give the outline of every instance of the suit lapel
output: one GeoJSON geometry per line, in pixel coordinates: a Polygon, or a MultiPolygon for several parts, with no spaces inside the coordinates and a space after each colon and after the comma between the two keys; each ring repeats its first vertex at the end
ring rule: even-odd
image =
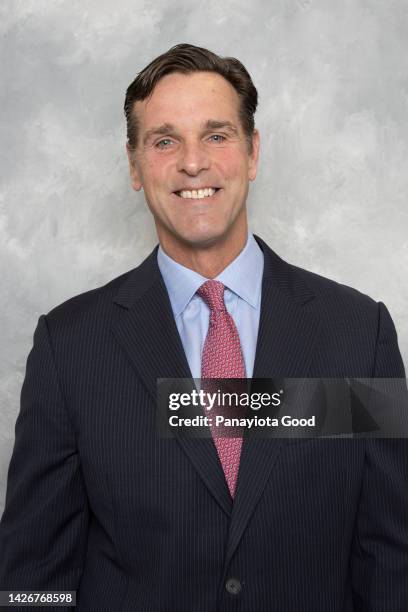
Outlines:
{"type": "Polygon", "coordinates": [[[169,298],[156,262],[157,247],[153,252],[139,267],[132,271],[116,296],[114,302],[123,308],[117,308],[116,319],[113,323],[112,330],[115,336],[130,358],[144,384],[155,401],[157,378],[190,378],[191,374],[171,309],[169,298]]]}
{"type": "MultiPolygon", "coordinates": [[[[136,269],[129,274],[115,298],[118,307],[112,330],[118,342],[126,352],[136,371],[156,403],[157,378],[192,378],[174,318],[167,292],[157,264],[157,246],[150,256],[136,269]]],[[[260,238],[255,237],[264,254],[264,267],[260,320],[253,378],[301,378],[307,376],[317,336],[319,321],[313,302],[314,294],[303,282],[294,268],[279,258],[260,238]]],[[[244,440],[236,495],[233,504],[213,441],[209,438],[188,438],[179,434],[177,428],[174,435],[215,499],[231,519],[226,555],[226,566],[237,547],[250,518],[261,497],[282,445],[281,438],[265,439],[248,436],[244,440]]]]}
{"type": "MultiPolygon", "coordinates": [[[[307,377],[319,328],[319,320],[313,304],[314,294],[299,278],[294,268],[282,260],[260,239],[255,237],[264,254],[264,269],[260,320],[253,378],[298,378],[307,377]]],[[[248,522],[263,492],[282,446],[282,438],[257,438],[249,434],[244,440],[236,494],[234,501],[226,557],[227,566],[240,540],[248,522]]]]}
{"type": "MultiPolygon", "coordinates": [[[[112,331],[117,340],[128,356],[138,375],[150,394],[156,408],[157,378],[192,378],[191,374],[172,311],[169,297],[157,264],[157,246],[150,256],[137,268],[131,272],[121,287],[114,300],[118,307],[112,327],[112,331]]],[[[174,427],[174,435],[214,497],[227,514],[231,513],[232,503],[219,459],[212,438],[187,438],[174,427]]]]}

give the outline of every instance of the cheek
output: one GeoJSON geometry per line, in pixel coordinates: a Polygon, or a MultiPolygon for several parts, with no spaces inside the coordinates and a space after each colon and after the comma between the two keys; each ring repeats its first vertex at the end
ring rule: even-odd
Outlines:
{"type": "Polygon", "coordinates": [[[172,175],[174,164],[171,160],[162,158],[158,159],[154,156],[147,156],[142,166],[142,173],[144,181],[147,187],[152,186],[156,189],[158,188],[169,189],[170,181],[172,175]]]}
{"type": "Polygon", "coordinates": [[[228,179],[241,179],[246,180],[248,171],[248,159],[241,153],[237,153],[237,151],[226,148],[217,150],[216,161],[224,177],[228,179]]]}

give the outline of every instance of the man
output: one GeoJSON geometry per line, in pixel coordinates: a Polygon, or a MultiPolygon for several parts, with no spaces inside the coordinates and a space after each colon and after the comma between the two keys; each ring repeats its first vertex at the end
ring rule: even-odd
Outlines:
{"type": "Polygon", "coordinates": [[[283,262],[261,239],[248,234],[246,204],[249,183],[256,175],[260,139],[253,118],[257,103],[256,89],[242,63],[191,45],[177,45],[148,65],[128,88],[125,106],[128,128],[127,148],[133,189],[143,190],[156,225],[160,246],[138,267],[100,288],[77,296],[40,317],[26,371],[8,483],[6,506],[0,529],[0,589],[77,590],[78,611],[203,612],[218,611],[295,612],[407,611],[408,607],[408,451],[404,440],[283,439],[229,439],[160,437],[156,424],[156,384],[158,378],[223,377],[405,377],[394,327],[386,307],[353,290],[283,262]]]}

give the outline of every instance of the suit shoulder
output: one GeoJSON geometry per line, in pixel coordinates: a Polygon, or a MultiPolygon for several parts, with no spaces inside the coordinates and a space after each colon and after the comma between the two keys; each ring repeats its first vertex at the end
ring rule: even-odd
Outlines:
{"type": "Polygon", "coordinates": [[[369,296],[351,287],[295,265],[284,260],[261,239],[256,237],[265,255],[265,263],[267,276],[280,290],[297,301],[307,302],[312,299],[318,304],[330,306],[334,313],[343,310],[362,310],[378,313],[378,303],[369,296]]]}
{"type": "Polygon", "coordinates": [[[377,334],[380,314],[380,304],[370,296],[354,288],[310,271],[291,265],[292,271],[292,282],[302,286],[313,296],[313,302],[323,322],[324,320],[330,328],[340,330],[344,328],[353,329],[365,328],[373,334],[377,334]]]}
{"type": "Polygon", "coordinates": [[[350,304],[350,306],[358,306],[373,309],[378,309],[378,303],[370,296],[352,287],[329,278],[320,275],[316,273],[290,264],[294,275],[303,281],[316,296],[324,301],[333,299],[340,300],[344,304],[350,304]]]}
{"type": "Polygon", "coordinates": [[[150,254],[136,267],[113,279],[104,285],[77,295],[56,306],[45,315],[49,328],[59,332],[64,331],[72,331],[81,335],[86,332],[94,336],[98,332],[104,332],[112,319],[116,304],[127,309],[137,297],[141,293],[152,283],[156,280],[158,271],[157,262],[157,245],[150,254]]]}
{"type": "Polygon", "coordinates": [[[135,269],[132,269],[111,280],[102,286],[89,290],[74,296],[52,308],[46,315],[47,320],[52,325],[56,325],[68,323],[72,323],[96,316],[107,315],[111,307],[114,298],[118,291],[135,269]]]}

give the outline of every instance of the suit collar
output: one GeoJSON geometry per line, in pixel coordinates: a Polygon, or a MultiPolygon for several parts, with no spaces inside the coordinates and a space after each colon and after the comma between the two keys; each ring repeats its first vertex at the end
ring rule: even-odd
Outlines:
{"type": "Polygon", "coordinates": [[[264,255],[264,261],[263,286],[272,284],[276,290],[280,291],[285,296],[296,304],[303,305],[315,298],[315,294],[305,282],[302,273],[303,271],[288,263],[281,258],[258,236],[254,236],[264,255]]]}
{"type": "MultiPolygon", "coordinates": [[[[276,290],[280,292],[289,299],[300,305],[304,304],[314,299],[314,293],[305,283],[299,274],[298,269],[283,260],[259,237],[254,235],[256,241],[262,250],[264,257],[264,266],[262,280],[262,289],[272,284],[276,290]]],[[[157,262],[157,256],[159,245],[157,245],[146,259],[136,268],[130,271],[114,299],[115,303],[125,308],[131,308],[139,298],[152,288],[164,283],[157,262]]]]}
{"type": "Polygon", "coordinates": [[[139,266],[128,273],[126,278],[120,287],[113,302],[126,309],[131,308],[140,298],[160,281],[160,272],[157,263],[157,258],[158,244],[150,254],[139,266]]]}
{"type": "Polygon", "coordinates": [[[304,272],[282,260],[277,254],[272,251],[264,241],[257,237],[255,238],[263,251],[265,262],[262,286],[261,310],[254,367],[253,378],[269,378],[273,377],[292,378],[307,376],[319,325],[318,315],[316,314],[314,293],[304,281],[304,272]]]}
{"type": "Polygon", "coordinates": [[[191,374],[172,312],[168,294],[157,264],[157,246],[139,267],[131,271],[114,299],[114,303],[120,307],[115,314],[112,328],[114,333],[122,345],[127,351],[143,380],[147,388],[154,397],[156,396],[156,378],[190,378],[191,374]]]}
{"type": "MultiPolygon", "coordinates": [[[[172,260],[157,245],[146,259],[135,269],[131,271],[115,297],[114,302],[126,308],[130,308],[141,296],[156,284],[164,283],[169,295],[169,285],[174,289],[175,299],[170,298],[173,310],[178,314],[183,310],[201,284],[207,279],[172,260]],[[161,274],[158,259],[159,252],[162,260],[166,278],[161,274]],[[179,285],[181,277],[183,286],[179,285]]],[[[261,239],[255,236],[249,235],[246,245],[240,255],[216,278],[255,308],[258,303],[260,291],[260,283],[257,275],[251,275],[251,268],[262,269],[262,262],[256,243],[261,247],[273,253],[261,239]]],[[[261,276],[265,278],[265,267],[261,276]]]]}

